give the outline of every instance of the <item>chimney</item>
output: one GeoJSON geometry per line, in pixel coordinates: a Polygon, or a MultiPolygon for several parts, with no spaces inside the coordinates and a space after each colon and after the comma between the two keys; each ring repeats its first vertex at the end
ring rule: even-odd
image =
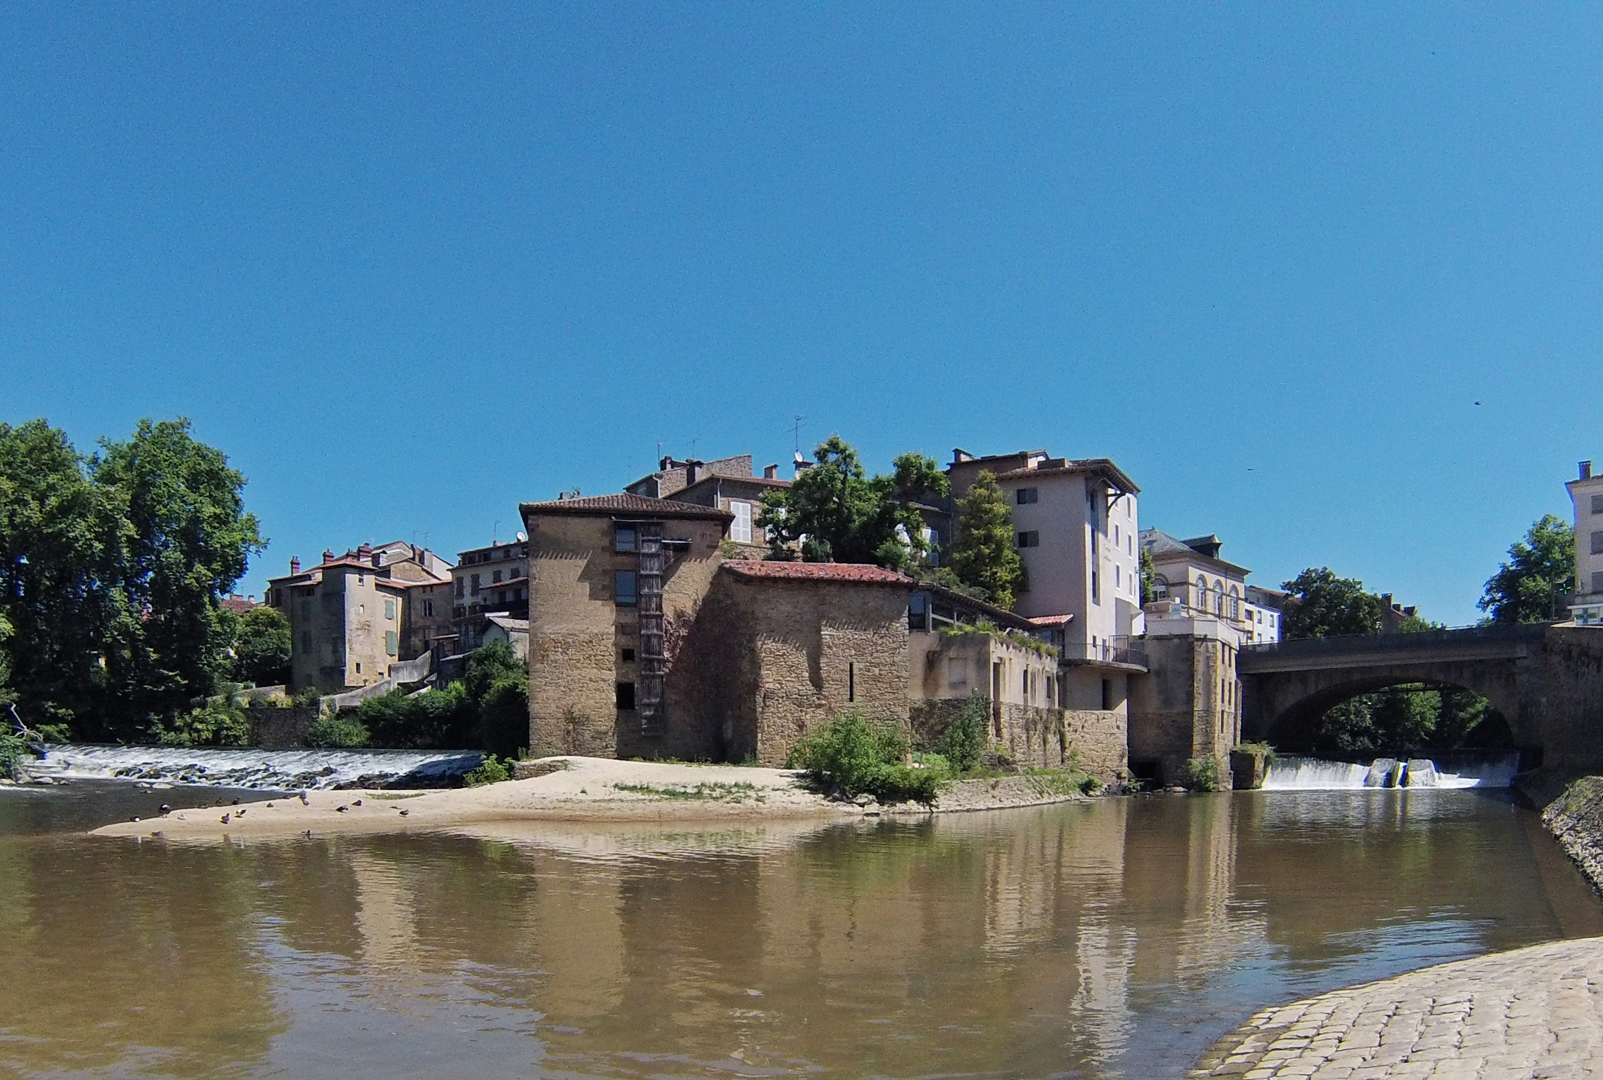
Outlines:
{"type": "Polygon", "coordinates": [[[331,562],[334,558],[334,554],[331,549],[325,549],[321,560],[325,563],[331,562]]]}
{"type": "Polygon", "coordinates": [[[1592,462],[1589,460],[1579,462],[1579,478],[1584,480],[1592,478],[1592,462]]]}
{"type": "Polygon", "coordinates": [[[778,466],[777,463],[764,466],[763,477],[766,479],[777,479],[778,466]]]}
{"type": "Polygon", "coordinates": [[[293,575],[299,574],[301,565],[298,556],[292,556],[290,560],[290,574],[293,575]]]}
{"type": "Polygon", "coordinates": [[[812,467],[813,463],[808,461],[798,450],[794,455],[794,475],[799,476],[812,467]]]}
{"type": "Polygon", "coordinates": [[[974,460],[974,456],[968,452],[960,448],[954,448],[953,453],[953,464],[957,464],[974,460]]]}
{"type": "Polygon", "coordinates": [[[700,469],[706,464],[699,460],[693,459],[685,461],[686,475],[686,487],[696,483],[700,475],[700,469]]]}

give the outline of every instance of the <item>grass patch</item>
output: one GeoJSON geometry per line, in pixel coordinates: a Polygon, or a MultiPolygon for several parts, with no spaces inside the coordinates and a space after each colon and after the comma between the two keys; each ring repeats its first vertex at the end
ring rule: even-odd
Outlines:
{"type": "Polygon", "coordinates": [[[421,791],[409,791],[395,792],[381,791],[364,794],[364,799],[371,801],[395,801],[420,797],[428,792],[421,791]]]}
{"type": "Polygon", "coordinates": [[[749,801],[766,802],[766,795],[751,782],[700,782],[692,787],[620,782],[613,785],[616,790],[660,799],[690,801],[688,800],[739,803],[749,801]]]}

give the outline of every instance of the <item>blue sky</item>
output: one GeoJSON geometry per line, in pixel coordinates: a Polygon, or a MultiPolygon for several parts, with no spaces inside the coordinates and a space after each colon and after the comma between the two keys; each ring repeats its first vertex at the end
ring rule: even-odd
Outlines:
{"type": "Polygon", "coordinates": [[[1603,15],[1597,5],[818,5],[10,5],[0,21],[0,421],[46,416],[86,448],[145,417],[187,416],[248,475],[247,500],[272,542],[244,585],[254,593],[294,555],[401,537],[450,553],[515,531],[518,501],[618,489],[664,452],[788,461],[797,414],[803,448],[838,431],[880,469],[898,452],[1046,450],[1114,459],[1142,485],[1141,521],[1184,536],[1214,530],[1265,585],[1325,563],[1448,623],[1464,623],[1507,546],[1542,512],[1570,513],[1563,486],[1580,458],[1603,458],[1599,403],[1603,136],[1603,15]]]}

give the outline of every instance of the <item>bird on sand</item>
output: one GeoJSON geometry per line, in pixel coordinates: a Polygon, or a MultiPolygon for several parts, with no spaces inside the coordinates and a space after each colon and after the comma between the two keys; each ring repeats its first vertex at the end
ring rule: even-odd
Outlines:
{"type": "Polygon", "coordinates": [[[231,819],[231,815],[229,813],[225,813],[220,819],[220,822],[225,825],[229,823],[231,819]]]}
{"type": "Polygon", "coordinates": [[[274,804],[273,802],[270,802],[266,803],[266,808],[274,808],[274,804]]]}
{"type": "Polygon", "coordinates": [[[170,805],[164,803],[159,808],[159,813],[165,816],[171,813],[173,809],[170,805]]]}
{"type": "Polygon", "coordinates": [[[409,810],[403,808],[399,808],[399,812],[400,816],[408,816],[409,810]]]}
{"type": "Polygon", "coordinates": [[[311,838],[312,834],[311,830],[307,830],[302,834],[306,838],[311,838]]]}
{"type": "Polygon", "coordinates": [[[242,808],[236,812],[235,816],[242,819],[246,812],[246,810],[242,808]]]}
{"type": "Polygon", "coordinates": [[[340,806],[336,807],[336,812],[344,813],[349,811],[349,807],[345,805],[340,806]]]}
{"type": "Polygon", "coordinates": [[[299,798],[303,805],[309,805],[309,799],[307,794],[304,790],[299,793],[299,798]]]}
{"type": "Polygon", "coordinates": [[[357,806],[362,806],[363,804],[361,799],[357,799],[353,801],[352,805],[357,806]]]}

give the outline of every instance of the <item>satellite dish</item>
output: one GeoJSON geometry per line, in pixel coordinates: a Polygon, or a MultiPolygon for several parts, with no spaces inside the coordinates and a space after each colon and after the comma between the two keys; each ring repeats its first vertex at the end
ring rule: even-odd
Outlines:
{"type": "Polygon", "coordinates": [[[528,538],[527,534],[521,530],[516,533],[516,539],[520,542],[526,542],[528,538]]]}

